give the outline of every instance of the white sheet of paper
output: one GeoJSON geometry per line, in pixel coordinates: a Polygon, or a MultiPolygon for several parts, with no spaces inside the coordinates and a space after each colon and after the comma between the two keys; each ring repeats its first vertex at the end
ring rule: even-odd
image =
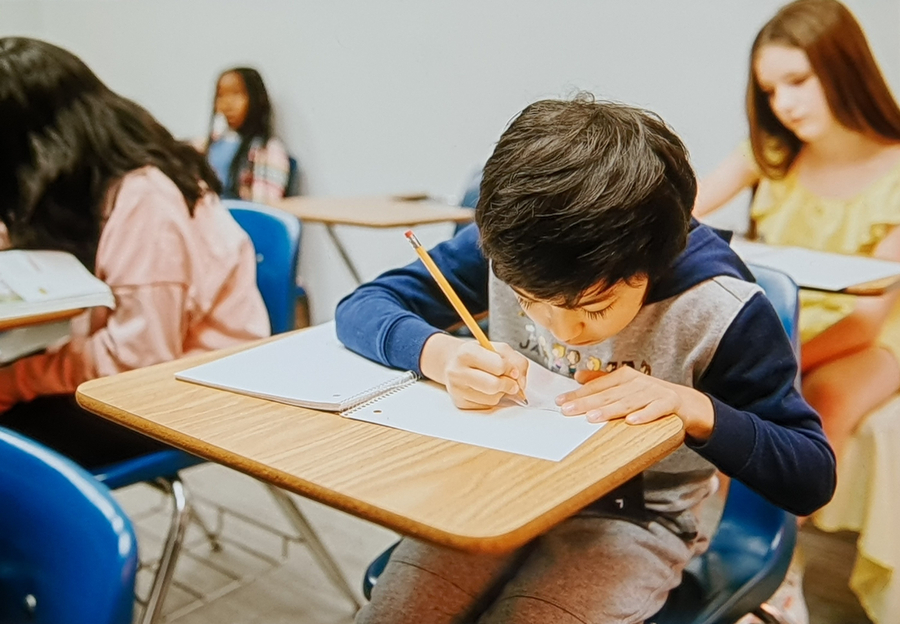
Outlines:
{"type": "Polygon", "coordinates": [[[801,287],[837,292],[849,287],[889,277],[900,275],[900,263],[864,257],[816,251],[797,247],[778,247],[736,239],[730,244],[737,254],[746,262],[779,270],[787,274],[801,287]]]}
{"type": "Polygon", "coordinates": [[[431,382],[420,381],[350,412],[348,416],[355,419],[388,426],[429,436],[559,462],[603,427],[603,423],[589,423],[584,416],[568,417],[562,415],[555,403],[555,397],[580,385],[572,379],[552,372],[532,362],[529,368],[526,390],[529,406],[525,408],[506,400],[496,408],[488,410],[462,410],[454,406],[449,395],[444,388],[431,382]]]}

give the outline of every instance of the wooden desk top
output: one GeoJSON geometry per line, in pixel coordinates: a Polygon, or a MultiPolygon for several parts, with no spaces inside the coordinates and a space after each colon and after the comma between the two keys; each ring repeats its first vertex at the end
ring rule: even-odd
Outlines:
{"type": "Polygon", "coordinates": [[[83,312],[83,309],[75,309],[37,315],[4,319],[0,319],[0,331],[59,321],[72,318],[83,312]]]}
{"type": "Polygon", "coordinates": [[[900,275],[889,277],[849,287],[838,292],[852,295],[861,296],[879,296],[900,287],[900,275]]]}
{"type": "Polygon", "coordinates": [[[451,206],[431,200],[410,201],[389,197],[316,197],[301,196],[286,198],[279,202],[278,207],[294,215],[306,222],[316,222],[335,225],[346,225],[377,228],[400,227],[412,227],[418,225],[446,222],[455,222],[460,223],[470,221],[474,218],[474,212],[470,209],[451,206]]]}
{"type": "Polygon", "coordinates": [[[83,383],[76,396],[84,408],[195,454],[402,533],[462,549],[486,552],[504,552],[522,545],[676,449],[684,439],[681,422],[675,415],[649,425],[631,426],[621,421],[610,423],[561,462],[547,461],[428,437],[319,412],[226,392],[176,380],[173,373],[241,349],[237,348],[146,368],[83,383]]]}

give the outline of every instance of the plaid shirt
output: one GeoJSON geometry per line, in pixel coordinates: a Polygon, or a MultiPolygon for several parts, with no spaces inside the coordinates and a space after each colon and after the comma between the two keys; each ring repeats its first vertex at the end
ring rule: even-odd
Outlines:
{"type": "Polygon", "coordinates": [[[287,188],[289,175],[289,156],[284,146],[277,138],[272,138],[263,146],[261,140],[255,138],[249,149],[247,161],[239,171],[238,193],[241,199],[264,203],[273,203],[284,197],[287,188]]]}

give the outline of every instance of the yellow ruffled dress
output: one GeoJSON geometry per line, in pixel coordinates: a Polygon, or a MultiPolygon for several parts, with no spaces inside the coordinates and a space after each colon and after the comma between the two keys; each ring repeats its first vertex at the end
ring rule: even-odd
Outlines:
{"type": "MultiPolygon", "coordinates": [[[[825,531],[851,530],[859,533],[858,554],[849,584],[871,619],[878,624],[900,623],[900,533],[894,524],[900,516],[900,395],[896,395],[867,415],[847,446],[839,466],[837,491],[831,503],[812,517],[816,526],[825,531]]],[[[849,199],[832,199],[820,197],[806,189],[792,172],[781,180],[762,179],[753,200],[751,212],[760,240],[770,244],[799,246],[817,250],[869,256],[875,247],[900,220],[900,167],[899,163],[861,193],[849,199]]],[[[807,341],[851,312],[855,301],[853,296],[801,291],[801,341],[807,341]]],[[[880,336],[880,342],[900,360],[900,306],[899,302],[893,309],[880,336]]]]}

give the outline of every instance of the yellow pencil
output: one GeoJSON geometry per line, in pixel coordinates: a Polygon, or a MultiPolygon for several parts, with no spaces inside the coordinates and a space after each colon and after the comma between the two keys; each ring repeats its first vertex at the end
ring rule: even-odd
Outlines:
{"type": "MultiPolygon", "coordinates": [[[[408,230],[405,235],[426,267],[467,327],[483,348],[496,353],[495,349],[479,325],[458,296],[433,260],[412,231],[408,230]]],[[[524,392],[520,387],[516,396],[523,404],[527,405],[527,399],[524,392]]]]}

